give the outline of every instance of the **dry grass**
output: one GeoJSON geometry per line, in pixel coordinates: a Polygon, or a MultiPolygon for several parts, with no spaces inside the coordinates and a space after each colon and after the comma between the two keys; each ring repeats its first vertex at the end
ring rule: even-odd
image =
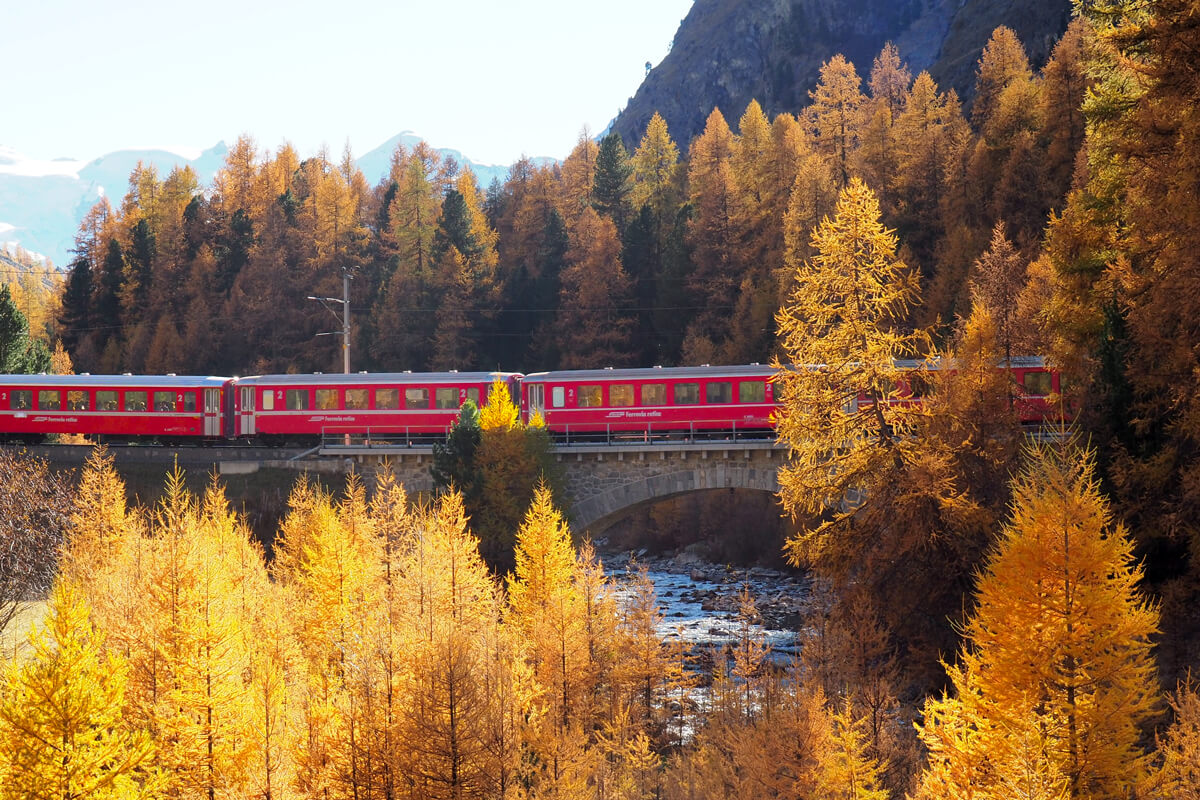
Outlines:
{"type": "Polygon", "coordinates": [[[28,648],[28,633],[31,626],[35,623],[41,623],[46,611],[47,603],[44,599],[25,603],[18,611],[14,618],[0,635],[0,663],[5,663],[21,652],[28,648]]]}

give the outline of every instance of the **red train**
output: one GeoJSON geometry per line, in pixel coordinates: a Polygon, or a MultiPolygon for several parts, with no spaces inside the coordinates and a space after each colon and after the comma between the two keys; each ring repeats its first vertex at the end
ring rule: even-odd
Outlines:
{"type": "MultiPolygon", "coordinates": [[[[152,440],[166,443],[234,441],[301,444],[332,436],[379,442],[409,442],[443,436],[467,399],[486,405],[488,388],[499,378],[519,402],[524,418],[539,414],[551,432],[570,441],[585,438],[708,434],[766,436],[772,431],[771,415],[776,407],[770,366],[757,365],[585,370],[532,373],[479,372],[270,375],[236,378],[201,376],[0,375],[0,438],[30,442],[41,441],[47,434],[81,434],[105,440],[152,440]]],[[[1060,393],[1059,375],[1038,357],[1016,358],[1011,365],[1022,421],[1033,424],[1057,416],[1048,397],[1060,393]]],[[[925,362],[899,362],[901,402],[919,402],[923,392],[925,362]]]]}

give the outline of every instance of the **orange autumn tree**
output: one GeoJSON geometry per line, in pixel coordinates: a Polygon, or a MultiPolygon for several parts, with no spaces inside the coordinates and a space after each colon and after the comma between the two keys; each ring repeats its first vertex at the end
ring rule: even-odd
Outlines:
{"type": "Polygon", "coordinates": [[[1157,632],[1158,612],[1137,589],[1143,573],[1132,557],[1132,545],[1122,524],[1115,524],[1096,477],[1092,457],[1067,445],[1060,449],[1036,448],[1015,488],[1011,518],[979,583],[977,610],[966,626],[966,642],[957,665],[948,667],[955,694],[927,702],[921,735],[931,754],[919,797],[1031,797],[1126,798],[1145,772],[1147,758],[1140,744],[1141,726],[1157,709],[1157,683],[1150,638],[1157,632]]]}

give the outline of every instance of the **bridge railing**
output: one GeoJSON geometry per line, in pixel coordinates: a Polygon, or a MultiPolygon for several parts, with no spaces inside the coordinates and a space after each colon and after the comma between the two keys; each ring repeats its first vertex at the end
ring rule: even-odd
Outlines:
{"type": "Polygon", "coordinates": [[[602,430],[593,424],[573,429],[568,425],[552,434],[558,443],[569,445],[573,444],[590,445],[600,444],[625,445],[640,442],[648,444],[661,443],[760,440],[775,438],[774,430],[756,426],[748,426],[738,420],[729,420],[724,422],[690,423],[686,428],[675,424],[660,424],[657,429],[651,421],[641,430],[616,429],[609,423],[602,430]]]}
{"type": "Polygon", "coordinates": [[[439,433],[430,433],[427,429],[415,430],[409,427],[364,428],[358,427],[352,429],[343,427],[333,426],[322,428],[321,437],[321,449],[344,447],[375,449],[388,449],[422,447],[428,447],[437,442],[445,440],[449,433],[449,429],[439,433]]]}

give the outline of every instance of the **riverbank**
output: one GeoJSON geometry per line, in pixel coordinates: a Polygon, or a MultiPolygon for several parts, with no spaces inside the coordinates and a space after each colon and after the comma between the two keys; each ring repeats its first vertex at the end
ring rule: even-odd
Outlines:
{"type": "Polygon", "coordinates": [[[738,612],[742,591],[748,591],[758,611],[751,630],[778,655],[785,656],[795,652],[798,633],[812,597],[810,580],[804,572],[706,563],[687,549],[671,556],[649,554],[646,550],[601,552],[606,571],[617,579],[643,568],[654,583],[663,618],[660,628],[664,638],[681,638],[693,646],[721,646],[734,642],[739,632],[738,612]]]}

